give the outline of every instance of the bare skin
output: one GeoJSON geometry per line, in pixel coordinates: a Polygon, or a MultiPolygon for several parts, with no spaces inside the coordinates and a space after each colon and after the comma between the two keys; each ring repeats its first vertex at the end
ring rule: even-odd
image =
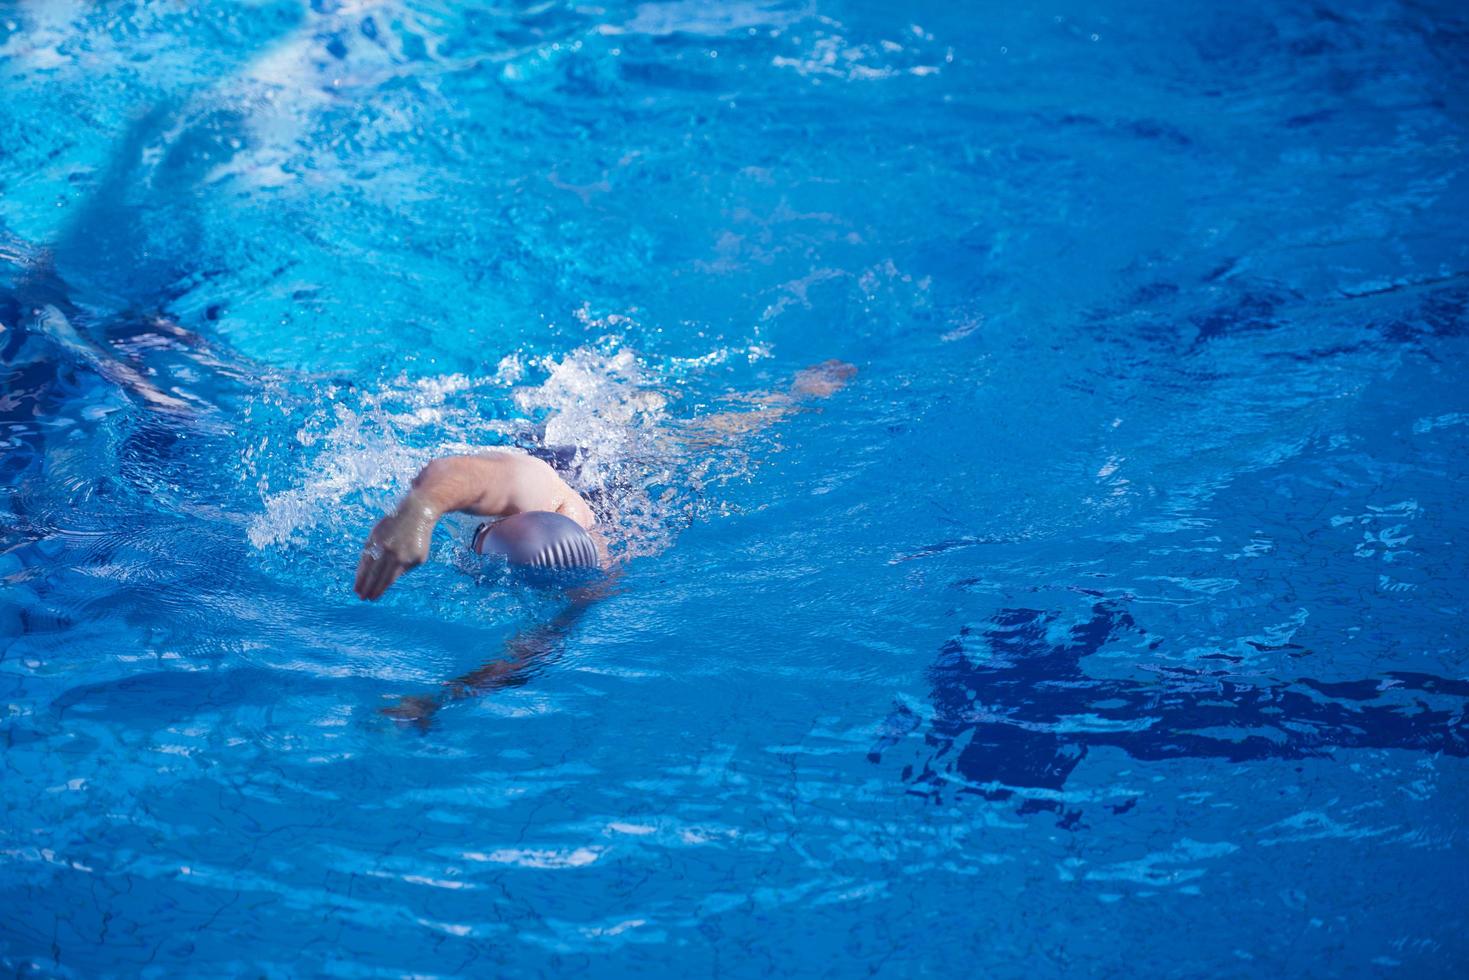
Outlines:
{"type": "Polygon", "coordinates": [[[426,561],[434,528],[445,513],[456,512],[488,517],[508,516],[529,511],[552,511],[566,515],[590,532],[595,522],[591,507],[542,460],[511,452],[493,452],[482,455],[443,457],[428,463],[413,481],[413,488],[392,514],[377,522],[366,543],[356,573],[354,590],[361,599],[376,600],[404,573],[426,561]]]}
{"type": "Polygon", "coordinates": [[[747,410],[729,411],[691,420],[680,433],[682,440],[692,448],[709,448],[727,446],[748,435],[768,427],[794,413],[804,410],[805,403],[829,397],[844,386],[857,372],[855,366],[836,360],[829,360],[797,372],[787,391],[762,392],[744,397],[753,407],[747,410]]]}

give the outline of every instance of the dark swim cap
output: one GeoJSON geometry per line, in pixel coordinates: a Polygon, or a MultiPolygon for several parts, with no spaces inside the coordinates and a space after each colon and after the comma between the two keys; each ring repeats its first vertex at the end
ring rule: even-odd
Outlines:
{"type": "Polygon", "coordinates": [[[589,534],[575,521],[561,514],[543,511],[528,511],[508,517],[495,523],[481,525],[475,535],[474,548],[480,554],[505,556],[512,565],[541,569],[565,570],[597,568],[599,564],[596,548],[589,534]]]}

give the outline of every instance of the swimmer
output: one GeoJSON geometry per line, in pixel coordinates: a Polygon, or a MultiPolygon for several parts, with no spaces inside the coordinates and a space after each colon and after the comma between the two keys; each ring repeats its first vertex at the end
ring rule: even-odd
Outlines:
{"type": "Polygon", "coordinates": [[[595,522],[590,505],[543,460],[515,452],[501,451],[472,456],[452,456],[437,458],[423,468],[395,512],[378,522],[365,545],[356,576],[355,591],[361,599],[376,600],[405,572],[423,563],[428,556],[433,530],[443,515],[455,512],[503,520],[481,526],[471,545],[483,555],[491,548],[521,565],[557,563],[557,567],[592,567],[600,564],[601,552],[589,535],[595,522]],[[539,534],[542,540],[528,540],[539,534]]]}
{"type": "MultiPolygon", "coordinates": [[[[434,527],[445,514],[458,512],[486,518],[470,544],[477,553],[502,555],[513,565],[537,568],[572,569],[606,567],[608,560],[607,547],[589,502],[569,484],[551,463],[573,458],[575,453],[541,449],[538,456],[503,450],[476,455],[438,457],[422,469],[396,510],[376,523],[363,549],[355,577],[354,591],[363,600],[378,600],[403,574],[427,561],[434,527]]],[[[699,450],[729,444],[802,409],[809,401],[829,397],[857,372],[853,366],[833,359],[798,373],[787,391],[752,395],[750,410],[724,412],[686,423],[677,437],[686,445],[699,450]]]]}

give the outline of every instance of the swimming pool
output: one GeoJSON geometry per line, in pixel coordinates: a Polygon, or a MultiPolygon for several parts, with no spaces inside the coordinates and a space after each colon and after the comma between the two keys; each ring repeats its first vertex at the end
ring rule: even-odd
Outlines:
{"type": "Polygon", "coordinates": [[[1467,94],[1469,21],[1452,3],[1208,4],[671,3],[501,6],[315,1],[310,4],[18,4],[0,10],[0,321],[4,788],[0,838],[0,962],[17,974],[378,975],[1456,975],[1469,957],[1465,482],[1469,479],[1467,94]],[[475,566],[460,523],[382,603],[357,602],[351,576],[364,533],[432,454],[532,439],[582,447],[586,488],[608,485],[624,571],[607,597],[568,617],[561,595],[475,566]],[[722,446],[684,439],[692,420],[739,410],[829,357],[859,368],[833,397],[722,446]],[[516,648],[535,654],[510,683],[408,723],[391,711],[516,648]]]}

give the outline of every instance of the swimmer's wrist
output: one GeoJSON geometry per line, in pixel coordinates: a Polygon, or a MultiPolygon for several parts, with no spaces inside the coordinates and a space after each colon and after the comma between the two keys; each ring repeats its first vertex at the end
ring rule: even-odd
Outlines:
{"type": "Polygon", "coordinates": [[[446,512],[430,496],[419,489],[413,489],[399,504],[396,513],[400,520],[406,520],[421,524],[434,524],[446,512]]]}

